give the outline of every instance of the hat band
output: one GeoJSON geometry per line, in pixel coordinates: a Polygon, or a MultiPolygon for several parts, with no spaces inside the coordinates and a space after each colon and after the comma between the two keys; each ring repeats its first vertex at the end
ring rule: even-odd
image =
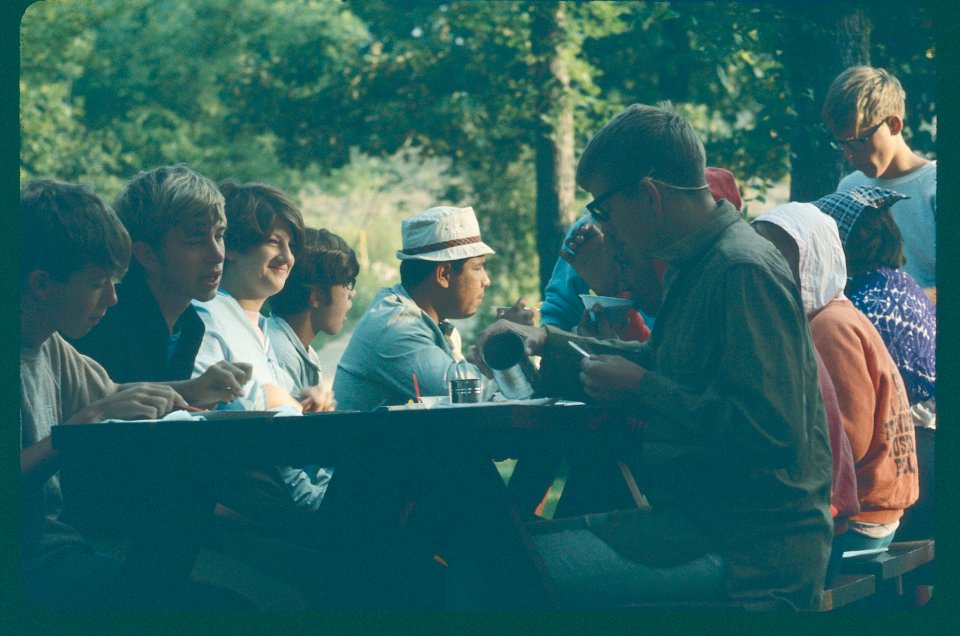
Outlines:
{"type": "Polygon", "coordinates": [[[453,239],[448,241],[417,247],[406,248],[400,251],[403,255],[418,255],[442,250],[453,247],[473,244],[481,242],[481,236],[476,236],[459,239],[453,239]]]}

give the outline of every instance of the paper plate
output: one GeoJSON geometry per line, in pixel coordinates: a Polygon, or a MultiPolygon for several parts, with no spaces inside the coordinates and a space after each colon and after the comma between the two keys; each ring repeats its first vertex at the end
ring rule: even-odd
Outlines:
{"type": "Polygon", "coordinates": [[[848,551],[843,552],[842,557],[843,559],[852,560],[868,560],[877,555],[888,551],[887,547],[879,548],[862,550],[848,551]]]}

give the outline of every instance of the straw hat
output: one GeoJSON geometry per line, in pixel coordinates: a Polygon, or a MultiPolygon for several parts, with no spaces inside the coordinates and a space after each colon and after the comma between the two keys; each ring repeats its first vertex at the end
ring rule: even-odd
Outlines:
{"type": "Polygon", "coordinates": [[[417,259],[431,261],[452,261],[496,253],[489,246],[482,242],[479,225],[473,207],[460,208],[447,206],[442,206],[429,209],[413,217],[403,220],[401,228],[403,249],[396,253],[398,260],[417,259]]]}

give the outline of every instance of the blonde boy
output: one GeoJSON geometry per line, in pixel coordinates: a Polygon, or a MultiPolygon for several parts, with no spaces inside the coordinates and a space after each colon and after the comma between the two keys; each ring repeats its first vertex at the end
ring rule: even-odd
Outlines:
{"type": "Polygon", "coordinates": [[[891,211],[902,235],[906,262],[903,269],[914,277],[936,304],[936,161],[929,160],[912,151],[904,137],[905,93],[899,81],[886,70],[867,66],[855,66],[844,70],[832,83],[825,98],[821,114],[825,124],[835,138],[833,144],[856,170],[840,181],[837,191],[845,191],[861,185],[874,185],[911,196],[891,211]]]}

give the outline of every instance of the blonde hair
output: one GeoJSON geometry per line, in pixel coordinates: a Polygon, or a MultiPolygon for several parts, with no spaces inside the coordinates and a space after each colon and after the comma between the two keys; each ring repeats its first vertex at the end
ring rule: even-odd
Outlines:
{"type": "Polygon", "coordinates": [[[865,66],[855,66],[846,69],[835,78],[827,92],[821,113],[821,117],[828,128],[834,133],[849,133],[856,138],[866,129],[877,124],[885,118],[894,115],[903,119],[905,111],[905,93],[898,79],[884,69],[865,66]]]}
{"type": "Polygon", "coordinates": [[[130,235],[132,241],[143,241],[157,248],[162,246],[166,233],[178,224],[197,219],[214,224],[225,217],[224,198],[213,182],[192,170],[184,164],[175,164],[138,172],[127,184],[116,200],[114,208],[130,235]]]}

